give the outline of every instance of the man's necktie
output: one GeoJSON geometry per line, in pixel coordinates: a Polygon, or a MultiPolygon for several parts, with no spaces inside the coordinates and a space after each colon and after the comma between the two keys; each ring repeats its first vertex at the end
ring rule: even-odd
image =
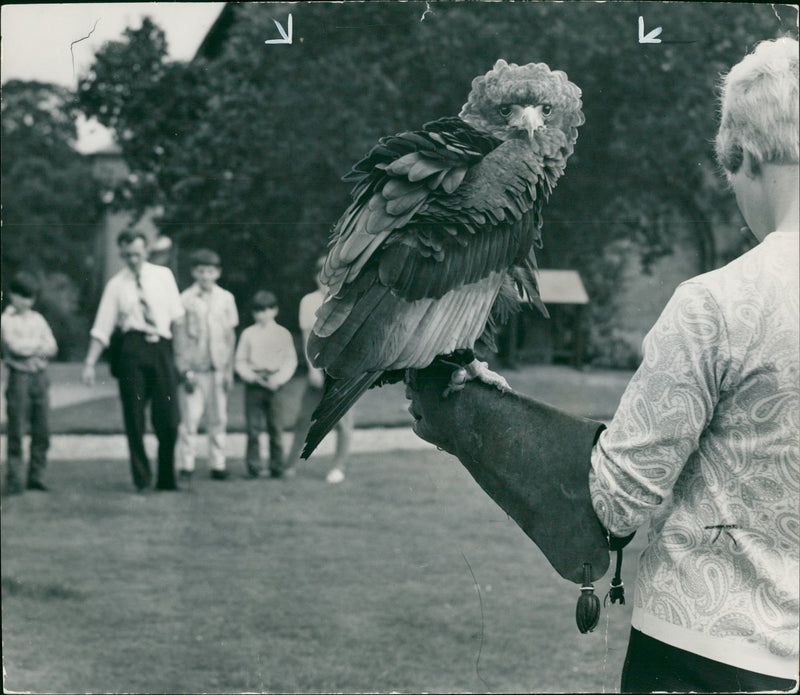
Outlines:
{"type": "Polygon", "coordinates": [[[140,274],[136,274],[136,283],[138,298],[144,320],[147,326],[148,330],[147,332],[157,333],[156,324],[151,308],[145,296],[141,282],[140,274]]]}

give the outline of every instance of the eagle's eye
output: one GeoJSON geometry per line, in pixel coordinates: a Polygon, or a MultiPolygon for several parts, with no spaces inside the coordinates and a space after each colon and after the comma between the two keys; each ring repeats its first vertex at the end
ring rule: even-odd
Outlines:
{"type": "Polygon", "coordinates": [[[544,117],[548,117],[551,115],[552,111],[552,106],[549,104],[544,103],[546,104],[542,104],[541,109],[542,114],[544,117]]]}
{"type": "Polygon", "coordinates": [[[500,115],[504,118],[508,118],[511,114],[512,110],[512,105],[503,103],[498,106],[498,111],[500,115]]]}

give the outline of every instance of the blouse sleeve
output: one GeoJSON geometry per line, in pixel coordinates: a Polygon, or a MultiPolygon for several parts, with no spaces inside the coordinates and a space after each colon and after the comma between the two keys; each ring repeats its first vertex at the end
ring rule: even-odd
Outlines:
{"type": "Polygon", "coordinates": [[[717,303],[705,287],[688,281],[678,288],[644,342],[642,363],[626,389],[614,418],[593,449],[590,488],[594,508],[602,524],[615,536],[628,535],[649,519],[670,497],[676,481],[710,421],[719,398],[720,384],[730,359],[730,349],[725,324],[717,303]]]}
{"type": "Polygon", "coordinates": [[[237,307],[235,299],[232,293],[228,293],[228,315],[229,327],[232,329],[236,328],[239,324],[239,316],[237,307]]]}

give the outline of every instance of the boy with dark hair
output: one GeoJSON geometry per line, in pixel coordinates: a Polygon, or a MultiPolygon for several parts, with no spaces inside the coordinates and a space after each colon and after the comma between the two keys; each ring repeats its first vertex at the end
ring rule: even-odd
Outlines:
{"type": "Polygon", "coordinates": [[[31,490],[47,491],[42,479],[46,465],[46,457],[49,446],[49,384],[46,371],[48,360],[57,354],[57,345],[49,325],[42,315],[32,309],[39,292],[39,282],[31,273],[23,271],[16,274],[9,285],[10,304],[3,313],[0,325],[0,342],[2,346],[3,360],[9,371],[7,391],[8,443],[8,458],[6,478],[6,494],[18,494],[22,492],[22,439],[26,423],[30,426],[31,441],[27,488],[31,490]]]}
{"type": "Polygon", "coordinates": [[[271,291],[257,291],[252,300],[252,308],[255,324],[243,330],[235,356],[235,370],[245,383],[245,403],[247,435],[246,466],[250,477],[258,477],[261,470],[259,438],[266,422],[270,452],[269,469],[271,477],[282,478],[285,470],[281,437],[281,418],[279,390],[290,380],[296,370],[298,361],[293,339],[289,331],[275,322],[278,312],[277,299],[271,291]]]}
{"type": "Polygon", "coordinates": [[[211,479],[222,480],[227,478],[225,447],[227,420],[227,396],[233,381],[233,363],[235,344],[235,328],[240,322],[233,294],[217,285],[221,272],[221,263],[218,253],[208,249],[199,249],[190,255],[191,272],[195,282],[180,295],[185,311],[185,320],[175,331],[175,362],[182,384],[178,395],[181,412],[176,458],[180,478],[189,479],[195,468],[196,442],[199,423],[204,415],[209,439],[209,460],[211,479]]]}

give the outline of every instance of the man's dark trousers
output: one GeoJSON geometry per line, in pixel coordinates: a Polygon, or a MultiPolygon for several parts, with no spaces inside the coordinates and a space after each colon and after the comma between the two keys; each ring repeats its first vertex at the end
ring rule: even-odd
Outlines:
{"type": "Polygon", "coordinates": [[[176,490],[174,463],[174,453],[180,419],[177,395],[177,377],[174,365],[171,341],[160,339],[156,342],[148,342],[144,333],[129,331],[123,336],[119,359],[119,386],[126,432],[129,447],[131,468],[134,485],[140,490],[147,487],[151,480],[151,472],[144,445],[145,423],[145,410],[147,402],[151,402],[151,420],[158,442],[158,471],[156,490],[176,490]]]}
{"type": "Polygon", "coordinates": [[[21,489],[24,484],[22,477],[23,466],[22,455],[22,440],[26,426],[30,422],[30,464],[26,483],[41,483],[46,464],[46,457],[49,446],[49,429],[48,424],[49,402],[49,381],[46,371],[26,372],[10,368],[7,388],[8,444],[7,479],[10,488],[21,489]]]}

